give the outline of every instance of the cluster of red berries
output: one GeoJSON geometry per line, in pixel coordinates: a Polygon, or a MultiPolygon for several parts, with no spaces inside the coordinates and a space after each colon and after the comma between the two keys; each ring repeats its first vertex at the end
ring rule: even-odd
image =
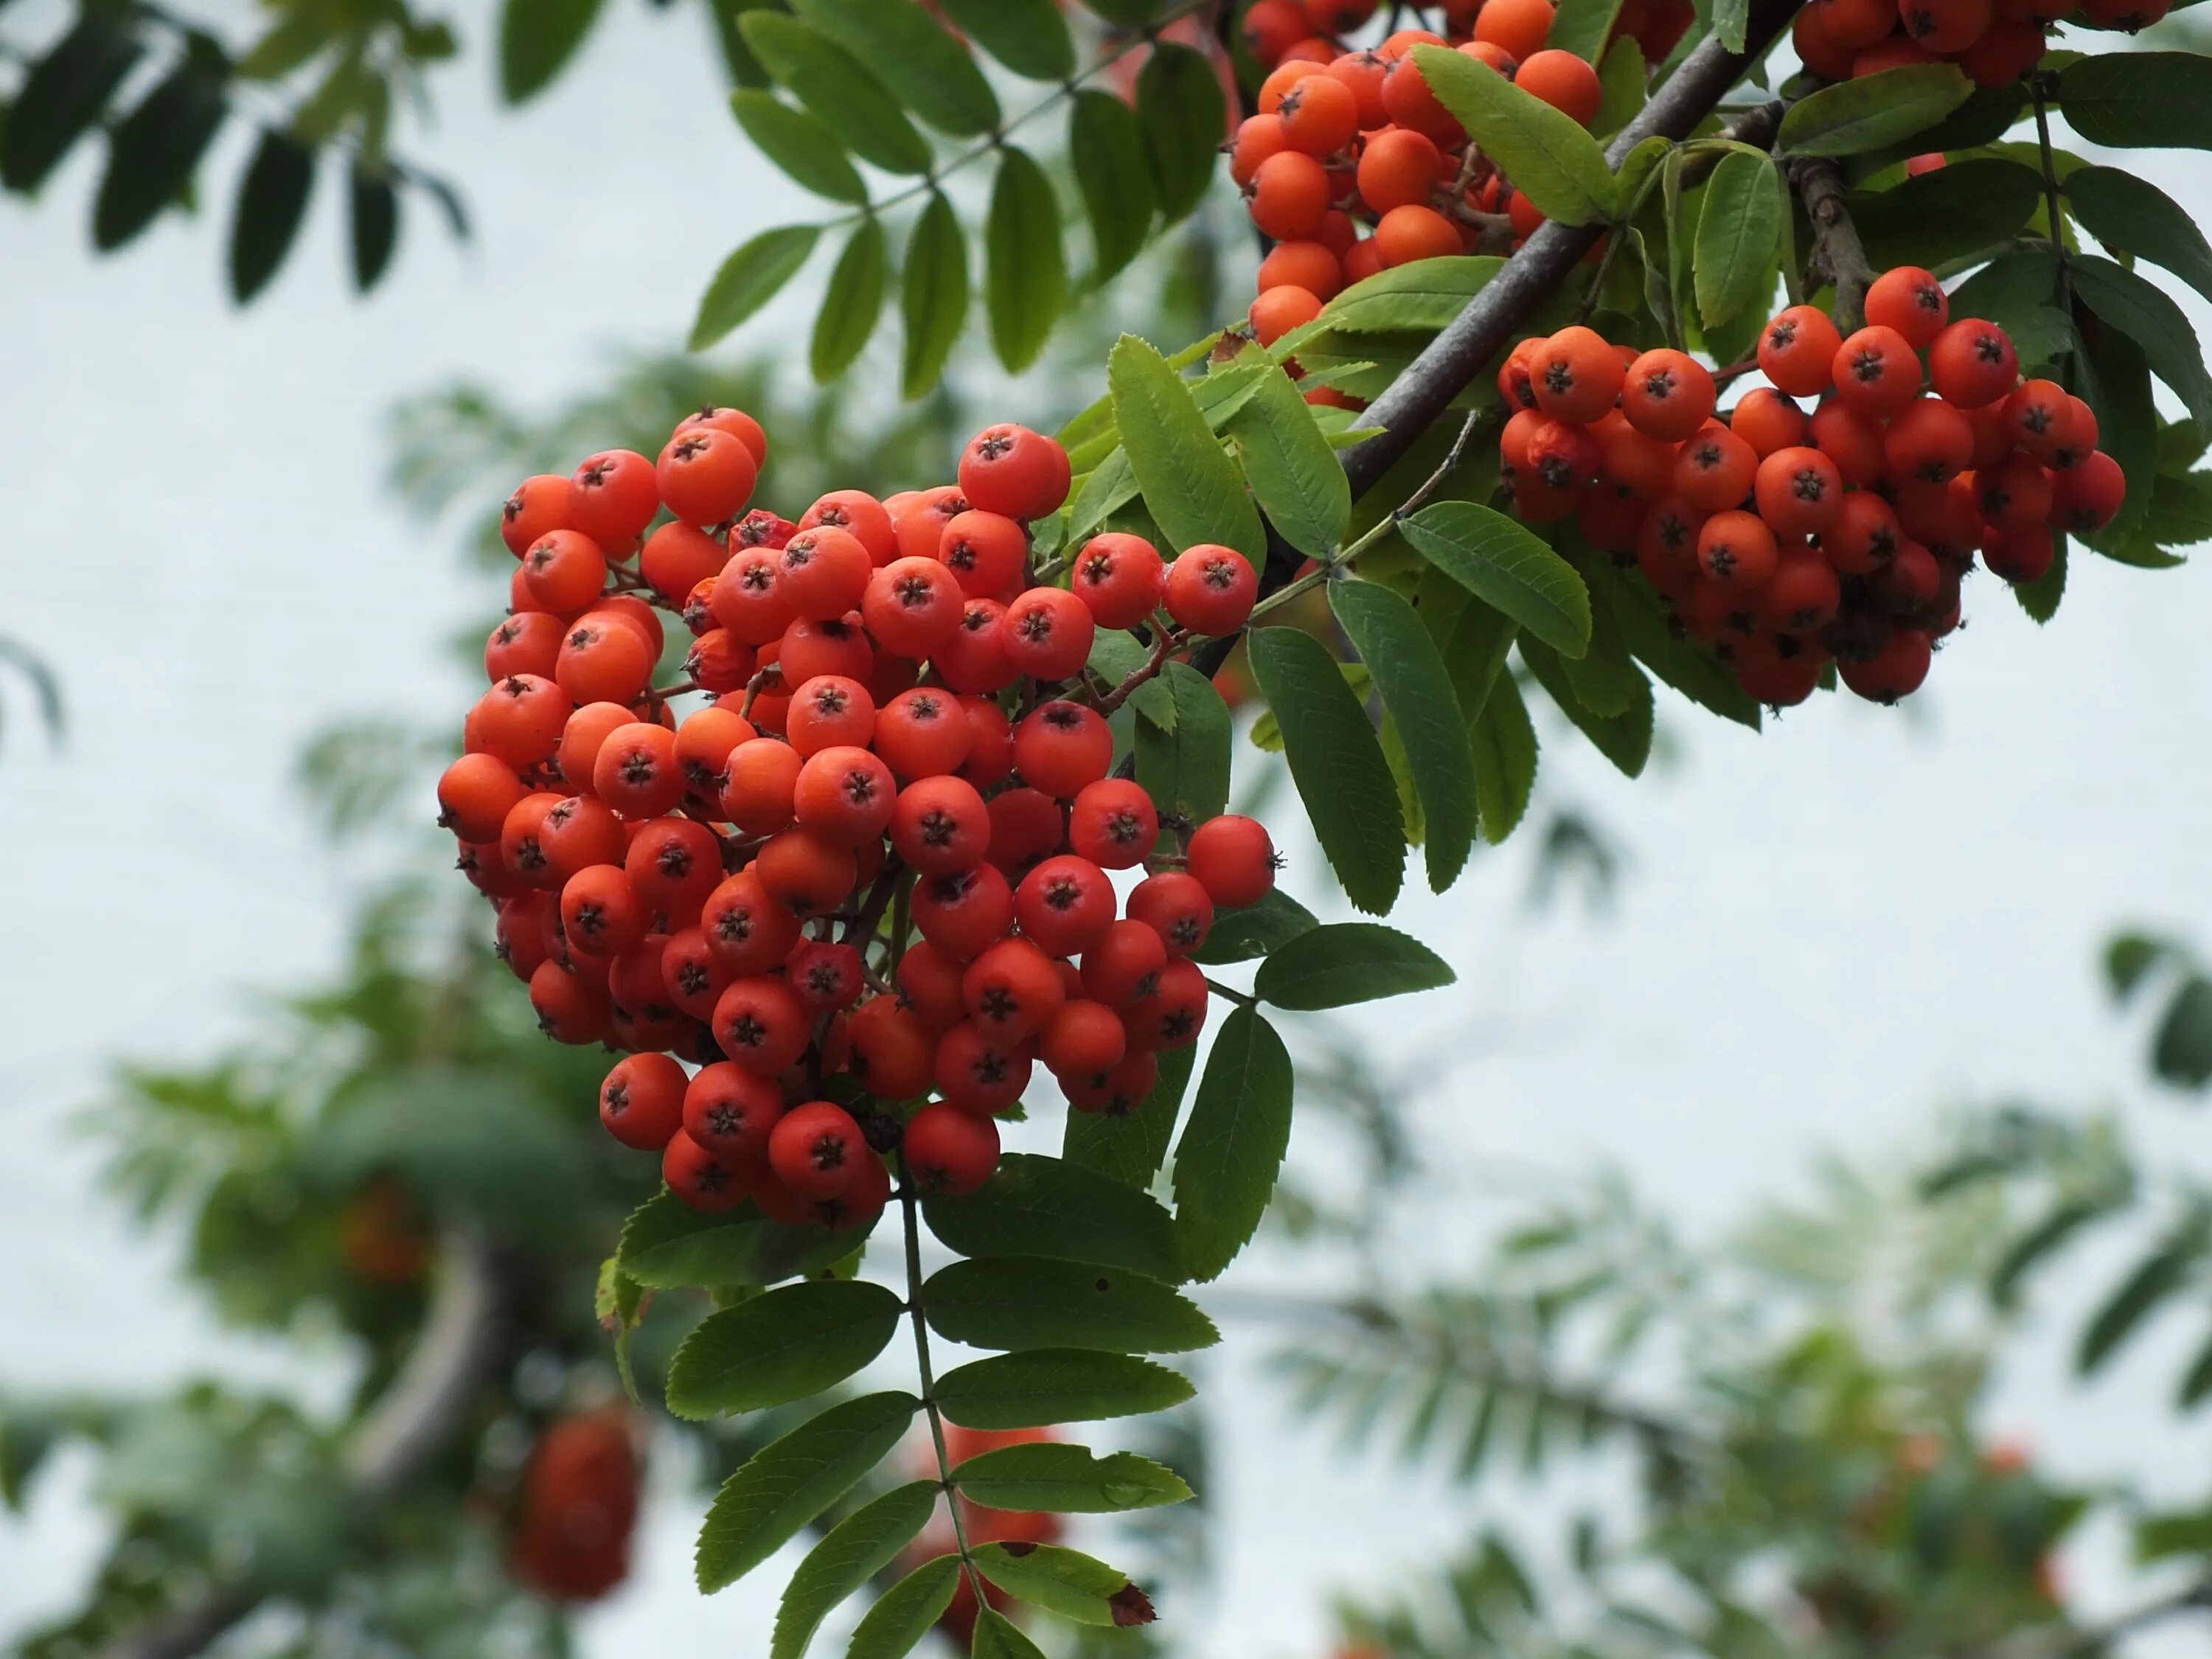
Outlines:
{"type": "Polygon", "coordinates": [[[980,1185],[1000,1156],[995,1116],[1017,1103],[1040,1060],[1080,1110],[1129,1111],[1150,1093],[1160,1051],[1195,1042],[1207,1007],[1206,979],[1192,960],[1220,908],[1252,904],[1273,887],[1275,856],[1264,828],[1243,817],[1163,823],[1147,791],[1115,769],[1109,708],[1130,688],[1100,692],[1085,672],[1097,628],[1152,630],[1152,670],[1195,636],[1234,633],[1253,609],[1257,574],[1234,550],[1195,545],[1170,562],[1140,537],[1103,533],[1075,552],[1064,587],[1036,580],[1030,525],[1058,509],[1071,483],[1067,456],[1054,441],[1018,426],[993,426],[966,447],[955,485],[879,500],[852,489],[823,495],[794,523],[749,506],[767,441],[744,412],[711,409],[684,422],[655,462],[622,450],[526,482],[506,504],[502,535],[517,558],[510,614],[487,643],[488,690],[466,717],[464,750],[437,789],[469,878],[498,906],[497,944],[554,1038],[631,1050],[604,1081],[601,1118],[624,1145],[661,1152],[668,1186],[695,1208],[723,1209],[750,1197],[777,1220],[858,1226],[878,1213],[890,1190],[884,1155],[899,1146],[925,1188],[957,1194],[980,1185]],[[654,689],[664,639],[657,607],[679,615],[693,636],[682,684],[654,689]],[[876,935],[887,912],[919,939],[898,952],[876,935]],[[934,1096],[903,1122],[886,1105],[934,1096]]]}
{"type": "Polygon", "coordinates": [[[1534,524],[1573,518],[1592,548],[1636,563],[1692,636],[1718,649],[1752,696],[1778,707],[1810,696],[1827,665],[1859,696],[1891,703],[1921,685],[1936,642],[1960,624],[1961,581],[1980,552],[1990,568],[2011,583],[2033,582],[2052,565],[2055,530],[2090,535],[2110,523],[2124,501],[2124,479],[2116,462],[2097,449],[2098,421],[2087,404],[2049,380],[2021,380],[2012,341],[1990,321],[1950,319],[1948,295],[1929,271],[1901,266],[1878,277],[1865,297],[1866,325],[1844,339],[1826,313],[1802,304],[1782,311],[1762,331],[1756,363],[1771,386],[1751,391],[1719,417],[1714,374],[1680,350],[1616,346],[1580,325],[1516,344],[1498,374],[1510,416],[1500,439],[1505,482],[1518,514],[1534,524]]]}
{"type": "Polygon", "coordinates": [[[2016,81],[2039,64],[2048,48],[2045,31],[2049,24],[2069,18],[2092,27],[2134,31],[2160,20],[2170,9],[2171,0],[1813,0],[1796,14],[1792,30],[1794,46],[1807,71],[1825,81],[1843,81],[1917,64],[1952,61],[1981,88],[1996,88],[2016,81]]]}
{"type": "MultiPolygon", "coordinates": [[[[1256,228],[1276,244],[1262,261],[1249,323],[1263,345],[1312,320],[1339,290],[1388,268],[1431,257],[1504,250],[1534,230],[1544,216],[1486,160],[1429,86],[1412,53],[1417,46],[1455,46],[1586,126],[1598,116],[1602,94],[1595,69],[1573,52],[1544,46],[1555,15],[1553,0],[1482,0],[1445,6],[1443,20],[1451,38],[1422,28],[1400,29],[1372,48],[1345,50],[1337,38],[1366,23],[1378,8],[1368,0],[1258,0],[1245,16],[1246,40],[1269,72],[1258,96],[1259,112],[1243,121],[1231,145],[1231,172],[1256,228]]],[[[1613,34],[1638,39],[1650,61],[1665,57],[1694,17],[1689,0],[1625,0],[1613,34]]]]}

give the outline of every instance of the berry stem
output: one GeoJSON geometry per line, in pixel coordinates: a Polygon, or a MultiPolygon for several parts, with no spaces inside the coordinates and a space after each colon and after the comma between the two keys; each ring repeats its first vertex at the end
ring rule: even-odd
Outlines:
{"type": "MultiPolygon", "coordinates": [[[[2070,265],[2065,235],[2065,218],[2061,198],[2061,189],[2049,125],[2047,97],[2051,78],[2039,72],[2030,77],[2039,155],[2046,200],[2047,228],[2055,258],[2055,287],[2059,310],[2071,322],[2073,315],[2070,265]]],[[[2074,353],[2068,352],[2065,362],[2064,384],[2070,392],[2074,383],[2074,353]]]]}
{"type": "Polygon", "coordinates": [[[942,1416],[934,1396],[934,1380],[924,1308],[919,1226],[919,1194],[902,1147],[896,1155],[908,1284],[908,1311],[912,1325],[923,1405],[929,1425],[938,1468],[938,1483],[945,1492],[957,1552],[979,1606],[985,1605],[985,1589],[971,1552],[951,1478],[951,1469],[942,1416]]]}
{"type": "Polygon", "coordinates": [[[1254,996],[1223,984],[1209,977],[1205,981],[1210,992],[1245,1008],[1257,1008],[1258,1000],[1254,996]]]}

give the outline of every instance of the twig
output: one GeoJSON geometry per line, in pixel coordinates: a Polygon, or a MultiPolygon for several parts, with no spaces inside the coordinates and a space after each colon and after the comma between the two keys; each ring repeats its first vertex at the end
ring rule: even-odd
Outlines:
{"type": "Polygon", "coordinates": [[[950,1455],[941,1412],[935,1398],[935,1386],[925,1316],[918,1215],[918,1192],[902,1147],[897,1154],[899,1182],[898,1200],[902,1204],[908,1281],[908,1310],[912,1326],[923,1406],[930,1429],[940,1485],[945,1492],[957,1552],[979,1607],[984,1604],[986,1590],[969,1542],[959,1503],[954,1494],[950,1455]]]}
{"type": "MultiPolygon", "coordinates": [[[[2055,79],[2039,72],[2030,76],[2041,167],[2046,198],[2047,227],[2055,258],[2057,297],[2060,312],[2071,322],[2073,315],[2070,264],[2065,235],[2065,221],[2048,118],[2047,98],[2055,79]]],[[[2068,390],[2072,390],[2073,359],[2069,351],[2065,366],[2068,390]]]]}
{"type": "Polygon", "coordinates": [[[1836,162],[1822,156],[1795,159],[1787,164],[1791,181],[1804,205],[1814,227],[1814,244],[1808,258],[1808,268],[1826,272],[1835,290],[1834,317],[1838,331],[1847,337],[1863,325],[1864,295],[1875,276],[1858,234],[1844,204],[1845,185],[1836,162]]]}

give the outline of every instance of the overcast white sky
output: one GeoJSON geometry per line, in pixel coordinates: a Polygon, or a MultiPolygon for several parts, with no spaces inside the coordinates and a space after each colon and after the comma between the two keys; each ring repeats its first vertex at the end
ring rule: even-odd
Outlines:
{"type": "MultiPolygon", "coordinates": [[[[35,210],[0,202],[3,631],[46,652],[70,701],[71,744],[50,755],[15,701],[0,761],[0,885],[10,925],[0,969],[0,1385],[140,1384],[213,1366],[327,1395],[334,1366],[215,1333],[152,1249],[96,1199],[62,1121],[120,1057],[204,1054],[248,1025],[251,989],[306,985],[334,963],[355,883],[306,826],[287,781],[298,744],[326,720],[370,706],[453,714],[460,696],[439,643],[485,604],[383,490],[384,414],[397,398],[467,375],[543,401],[587,389],[616,346],[662,347],[679,337],[706,275],[751,229],[814,210],[752,158],[719,109],[719,69],[690,11],[648,15],[626,0],[575,74],[520,117],[495,116],[475,67],[441,85],[441,129],[410,148],[462,179],[480,234],[462,255],[425,219],[406,224],[395,276],[366,304],[342,282],[341,191],[325,178],[292,266],[248,316],[228,309],[219,275],[224,210],[162,222],[129,257],[94,262],[83,224],[98,157],[77,154],[35,210]]],[[[2113,924],[2139,919],[2212,936],[2204,732],[2212,702],[2212,572],[2141,573],[2084,557],[2057,623],[2039,631],[1985,576],[1969,589],[1969,623],[1908,714],[1826,698],[1759,738],[1664,704],[1684,757],[1668,775],[1628,787],[1586,750],[1554,744],[1547,781],[1618,831],[1631,863],[1612,917],[1527,917],[1528,847],[1491,856],[1447,899],[1412,898],[1395,919],[1455,962],[1462,987],[1367,1015],[1377,1045],[1499,1040],[1421,1107],[1441,1237],[1460,1243],[1452,1174],[1486,1157],[1625,1167],[1691,1224],[1717,1229],[1800,1179],[1815,1150],[1897,1147],[1949,1102],[2018,1091],[2059,1103],[2120,1099],[2179,1152],[2203,1122],[2138,1085],[2140,1040],[2103,1007],[2092,958],[2113,924]]],[[[1465,1535],[1462,1500],[1387,1466],[1328,1462],[1327,1437],[1287,1434],[1254,1335],[1236,1335],[1213,1367],[1225,1576],[1218,1607],[1182,1610],[1222,1659],[1291,1659],[1320,1652],[1320,1608],[1338,1584],[1385,1585],[1465,1535]]],[[[2066,1390],[2055,1341],[2008,1378],[2000,1415],[2069,1474],[2130,1464],[2198,1493],[2212,1432],[2198,1425],[2179,1447],[2160,1398],[2186,1332],[2168,1333],[2087,1396],[2066,1390]]],[[[776,1575],[706,1602],[690,1589],[688,1499],[654,1509],[636,1580],[586,1623],[589,1651],[609,1656],[691,1638],[751,1650],[776,1575]]],[[[96,1539],[82,1464],[65,1465],[27,1520],[0,1518],[0,1636],[71,1601],[96,1539]]],[[[2212,194],[2194,157],[2145,168],[2192,204],[2212,194]]],[[[2086,1594],[2111,1593],[2109,1538],[2077,1564],[2086,1594]]],[[[1321,905],[1318,854],[1292,842],[1292,885],[1321,905]]],[[[243,166],[246,137],[219,143],[213,177],[243,166]]],[[[10,33],[59,8],[27,0],[10,33]]]]}

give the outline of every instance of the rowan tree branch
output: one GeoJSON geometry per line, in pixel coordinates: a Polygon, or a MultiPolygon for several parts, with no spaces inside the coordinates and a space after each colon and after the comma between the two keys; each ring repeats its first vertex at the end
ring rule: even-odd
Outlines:
{"type": "Polygon", "coordinates": [[[1875,276],[1859,235],[1844,204],[1845,185],[1837,162],[1826,158],[1806,157],[1786,163],[1791,182],[1805,206],[1814,230],[1814,245],[1808,255],[1808,266],[1826,276],[1835,289],[1834,320],[1838,331],[1847,337],[1864,325],[1864,296],[1875,276]]]}

